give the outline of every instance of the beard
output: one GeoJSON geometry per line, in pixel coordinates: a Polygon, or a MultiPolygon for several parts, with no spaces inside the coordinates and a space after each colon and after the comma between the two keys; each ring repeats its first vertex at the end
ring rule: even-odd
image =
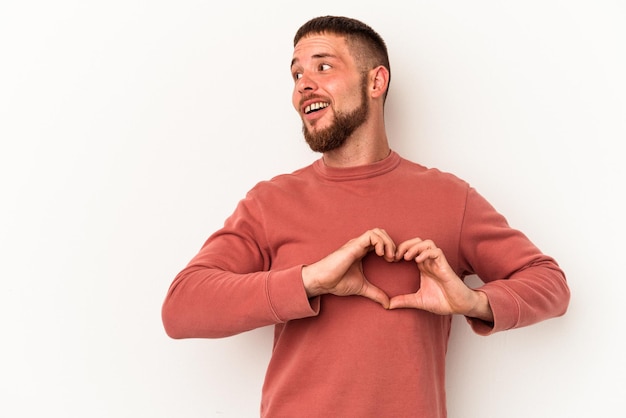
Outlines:
{"type": "Polygon", "coordinates": [[[362,89],[361,103],[355,110],[348,112],[337,112],[330,126],[321,130],[313,131],[307,128],[304,122],[302,128],[305,140],[313,151],[322,153],[334,150],[342,146],[351,135],[366,121],[369,110],[369,104],[367,100],[367,86],[364,82],[362,89]]]}

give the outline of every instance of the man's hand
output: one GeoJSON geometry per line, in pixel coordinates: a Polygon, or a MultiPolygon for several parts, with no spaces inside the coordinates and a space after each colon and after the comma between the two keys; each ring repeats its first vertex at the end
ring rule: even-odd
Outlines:
{"type": "Polygon", "coordinates": [[[488,322],[493,322],[493,314],[486,295],[482,292],[471,289],[458,277],[448,263],[442,250],[435,245],[431,240],[423,240],[416,238],[403,242],[398,246],[395,257],[397,261],[404,260],[409,261],[413,260],[417,263],[421,276],[421,283],[420,288],[415,294],[400,295],[393,297],[390,301],[389,309],[404,308],[412,308],[421,309],[441,315],[452,314],[459,314],[484,320],[488,322]]]}
{"type": "Polygon", "coordinates": [[[396,247],[394,242],[384,230],[376,228],[368,231],[360,236],[349,241],[337,250],[316,263],[306,266],[302,270],[302,276],[305,289],[309,297],[325,294],[331,294],[339,296],[358,295],[366,297],[380,304],[385,308],[389,308],[389,298],[385,292],[368,282],[363,273],[362,262],[363,257],[372,251],[389,262],[394,262],[396,258],[396,247]]]}

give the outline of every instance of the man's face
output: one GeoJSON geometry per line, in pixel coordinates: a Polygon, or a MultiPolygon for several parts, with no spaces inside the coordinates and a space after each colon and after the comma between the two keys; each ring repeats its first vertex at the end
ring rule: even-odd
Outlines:
{"type": "Polygon", "coordinates": [[[311,35],[300,40],[294,50],[291,69],[295,84],[292,99],[293,104],[302,119],[304,136],[311,149],[317,152],[331,151],[341,146],[367,118],[369,110],[367,95],[367,77],[357,66],[343,37],[332,35],[311,35]]]}

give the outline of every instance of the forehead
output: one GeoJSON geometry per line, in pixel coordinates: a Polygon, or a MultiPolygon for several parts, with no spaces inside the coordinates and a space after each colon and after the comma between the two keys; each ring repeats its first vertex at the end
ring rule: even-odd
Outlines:
{"type": "Polygon", "coordinates": [[[292,64],[306,60],[326,57],[330,57],[345,61],[353,61],[345,37],[332,34],[311,34],[301,39],[294,48],[292,64]]]}

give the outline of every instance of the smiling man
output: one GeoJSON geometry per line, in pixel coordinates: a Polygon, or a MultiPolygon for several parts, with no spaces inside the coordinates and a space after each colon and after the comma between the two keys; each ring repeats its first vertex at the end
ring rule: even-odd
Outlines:
{"type": "Polygon", "coordinates": [[[456,176],[406,160],[390,148],[385,128],[384,105],[391,77],[386,47],[381,37],[367,25],[351,18],[326,16],[307,21],[295,35],[291,71],[294,82],[292,102],[302,120],[304,137],[311,148],[323,155],[310,166],[257,184],[239,204],[222,229],[216,231],[173,281],[163,305],[163,321],[167,334],[174,338],[221,338],[268,325],[275,326],[274,345],[263,388],[261,417],[446,417],[445,360],[452,315],[464,315],[475,332],[483,335],[528,325],[566,313],[570,295],[564,273],[554,259],[542,253],[523,233],[510,227],[504,218],[474,189],[456,176]],[[473,290],[462,279],[476,273],[485,285],[473,290]]]}
{"type": "Polygon", "coordinates": [[[368,81],[368,66],[354,60],[344,39],[337,36],[318,36],[310,36],[296,44],[291,68],[296,86],[293,93],[293,104],[302,116],[304,137],[309,145],[314,151],[323,153],[332,151],[340,147],[368,120],[369,108],[367,85],[368,81]]]}

